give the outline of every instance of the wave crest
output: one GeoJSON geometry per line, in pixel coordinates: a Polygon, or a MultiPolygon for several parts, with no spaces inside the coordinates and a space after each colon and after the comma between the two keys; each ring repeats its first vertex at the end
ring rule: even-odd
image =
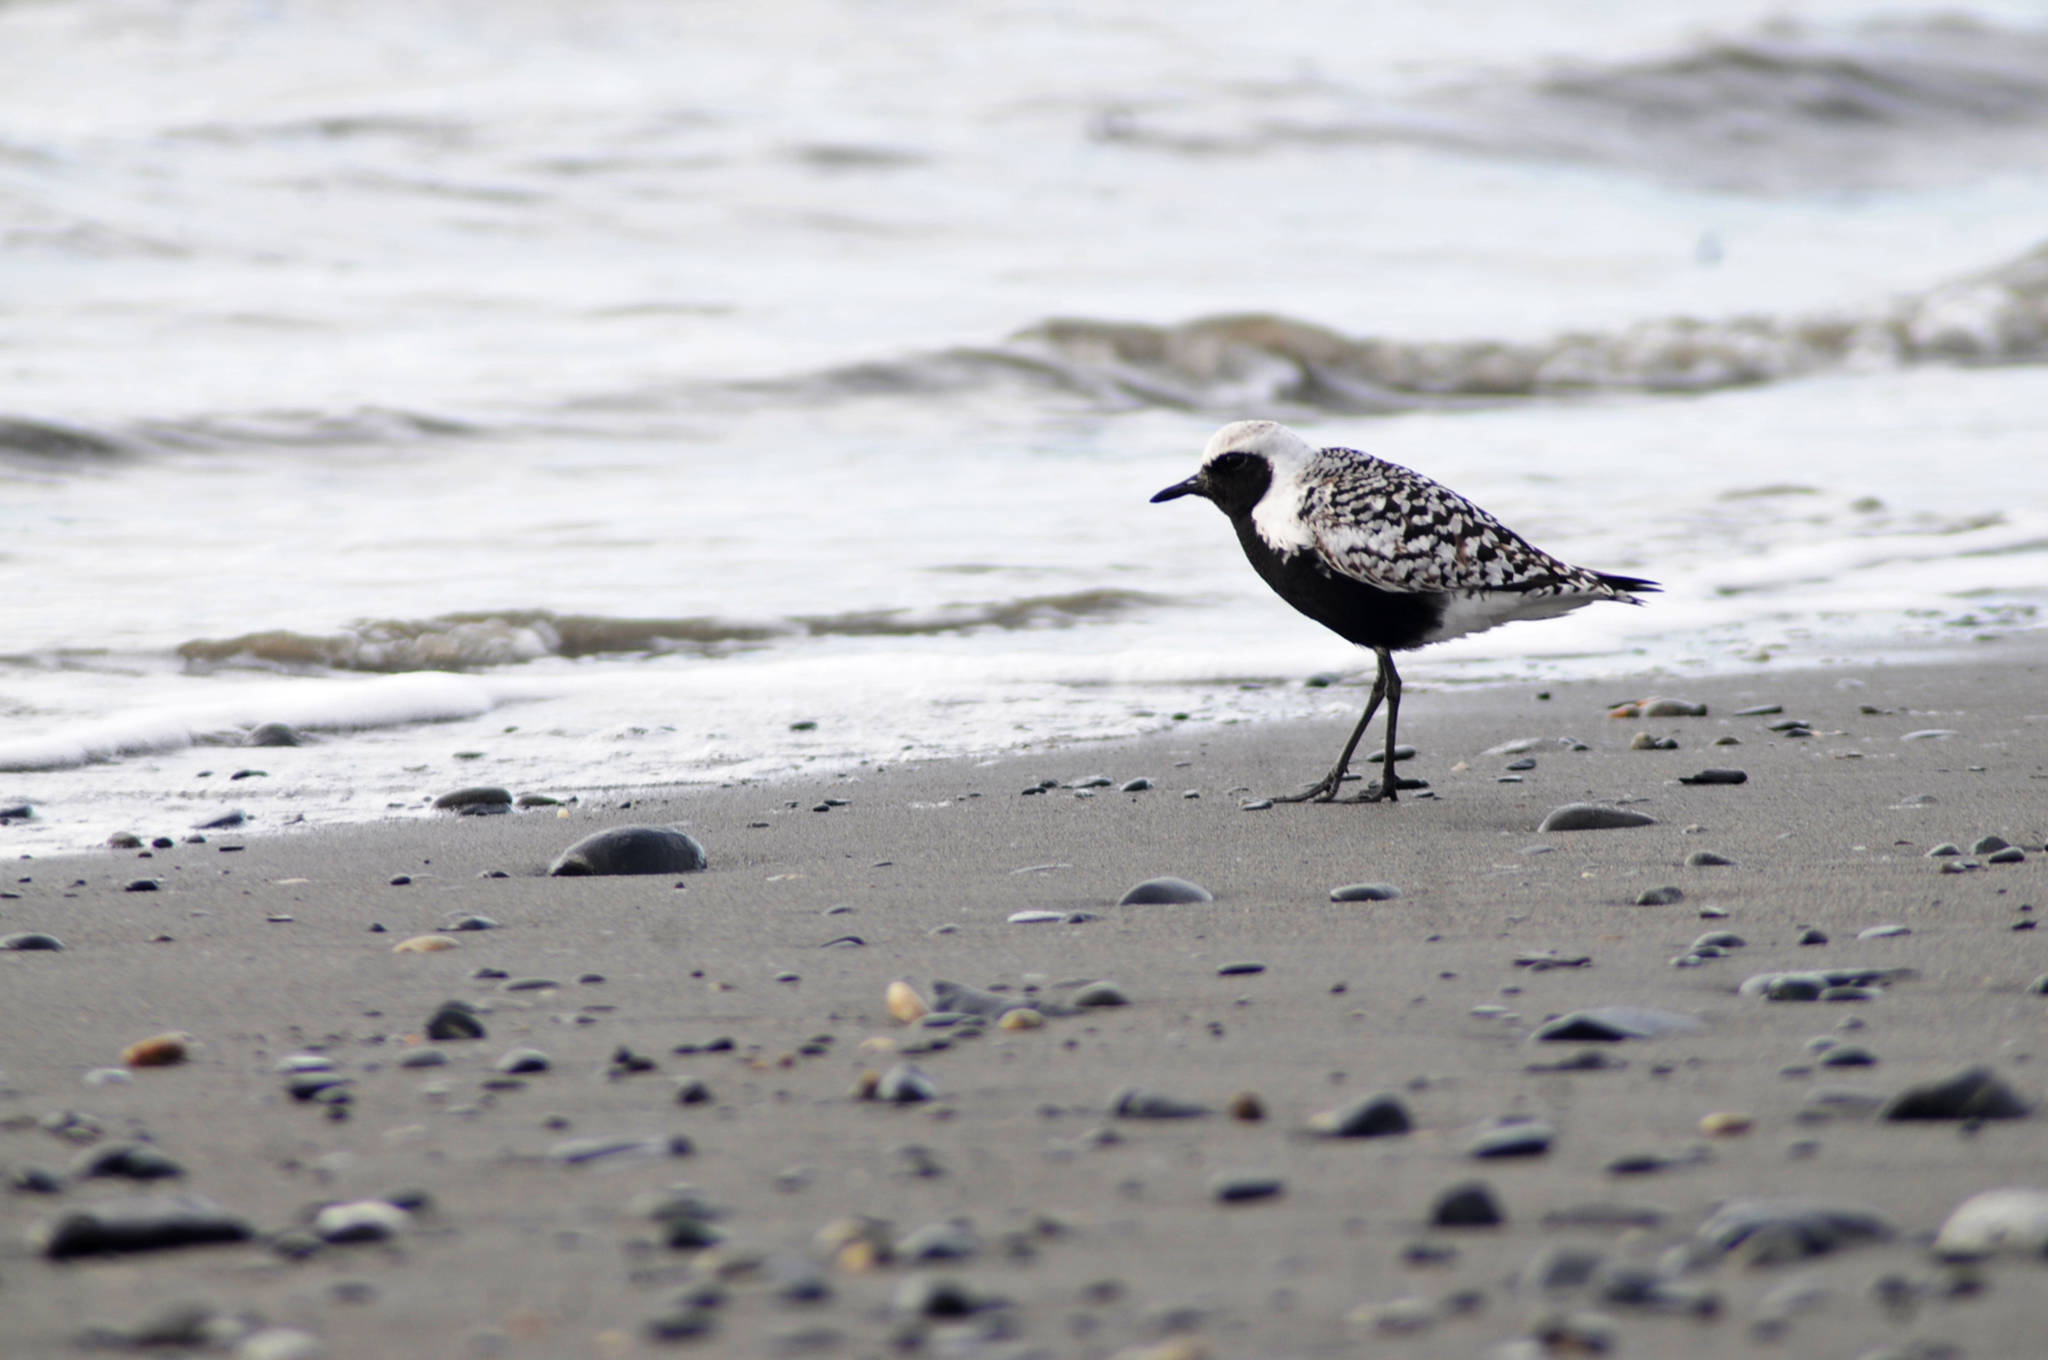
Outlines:
{"type": "Polygon", "coordinates": [[[271,629],[224,639],[196,639],[175,649],[188,668],[203,671],[228,666],[380,672],[461,671],[559,658],[639,653],[716,655],[783,639],[880,636],[911,637],[1066,626],[1166,603],[1164,598],[1132,590],[1098,589],[918,610],[875,610],[757,622],[713,618],[639,619],[524,610],[448,614],[429,619],[365,621],[330,635],[271,629]]]}

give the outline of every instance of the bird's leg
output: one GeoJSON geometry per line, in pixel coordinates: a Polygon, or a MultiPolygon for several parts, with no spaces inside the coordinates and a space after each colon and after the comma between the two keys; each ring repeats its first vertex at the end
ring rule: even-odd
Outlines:
{"type": "Polygon", "coordinates": [[[1386,732],[1381,777],[1377,785],[1356,796],[1358,802],[1397,801],[1397,791],[1401,782],[1396,770],[1396,737],[1398,713],[1402,684],[1390,652],[1383,648],[1376,648],[1382,680],[1377,688],[1384,687],[1387,707],[1386,732]]]}
{"type": "Polygon", "coordinates": [[[1387,693],[1388,675],[1392,668],[1390,656],[1381,649],[1375,683],[1362,716],[1349,738],[1337,763],[1320,782],[1294,794],[1272,796],[1273,802],[1334,801],[1356,749],[1368,725],[1387,693]]]}

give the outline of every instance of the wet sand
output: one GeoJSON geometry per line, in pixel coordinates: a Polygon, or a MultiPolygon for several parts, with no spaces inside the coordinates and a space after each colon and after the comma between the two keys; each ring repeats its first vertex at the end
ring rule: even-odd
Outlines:
{"type": "Polygon", "coordinates": [[[0,1195],[0,1311],[8,1356],[67,1355],[87,1327],[129,1327],[186,1301],[264,1320],[220,1325],[250,1355],[603,1357],[691,1349],[708,1354],[1099,1356],[1507,1355],[1551,1314],[1636,1356],[1856,1356],[1922,1339],[1974,1358],[2037,1354],[2047,1317],[2040,1261],[1941,1266],[1926,1245],[1950,1209],[1979,1190],[2048,1183],[2048,1117],[1914,1123],[1809,1116],[1818,1086],[1884,1094],[1981,1062],[2039,1104],[2048,946],[2022,925],[2048,907],[2048,645],[2010,638],[1960,663],[1856,666],[1716,679],[1409,693],[1402,726],[1434,795],[1391,806],[1239,806],[1326,769],[1348,722],[1176,732],[1150,739],[782,783],[584,798],[573,807],[261,836],[209,831],[207,843],[9,863],[0,930],[55,933],[63,952],[0,952],[0,1168],[62,1171],[96,1147],[144,1137],[185,1169],[171,1182],[67,1179],[61,1193],[0,1195]],[[1633,1304],[1613,1268],[1660,1265],[1723,1200],[1797,1195],[1882,1216],[1896,1236],[1791,1264],[1708,1263],[1633,1304]],[[35,1225],[116,1194],[201,1193],[249,1221],[257,1240],[51,1264],[28,1244],[35,1225]],[[1130,1000],[906,1057],[886,1050],[959,1033],[897,1023],[883,996],[901,978],[928,999],[940,978],[1054,1004],[1070,981],[1112,979],[1130,1000]],[[548,859],[602,826],[676,822],[708,848],[710,869],[678,877],[545,879],[548,859]],[[968,1258],[928,1265],[825,1260],[813,1236],[858,1214],[892,1223],[890,1241],[959,1218],[968,1258]],[[430,1198],[389,1240],[282,1256],[318,1205],[413,1190],[430,1198]],[[1855,966],[1914,969],[1862,1003],[1766,1002],[1735,991],[1763,971],[1855,966]],[[1545,1017],[1612,1003],[1695,1016],[1698,1031],[1609,1044],[1531,1042],[1545,1017]],[[1313,1115],[1374,1091],[1397,1094],[1415,1123],[1403,1136],[1324,1140],[1301,1131],[1313,1115]],[[717,1247],[672,1250],[635,1198],[685,1182],[716,1210],[717,1247]],[[1466,1147],[1487,1121],[1526,1114],[1556,1130],[1547,1154],[1481,1162],[1466,1147]],[[1600,1252],[1610,1271],[1587,1288],[1547,1293],[1520,1275],[1543,1248],[1600,1252]],[[290,1098],[279,1059],[324,1052],[352,1082],[345,1106],[290,1098]],[[130,1042],[167,1030],[193,1036],[191,1061],[91,1085],[130,1042]],[[1495,1228],[1429,1226],[1440,1190],[1484,1180],[1507,1215],[1495,1228]],[[1657,819],[1640,828],[1539,834],[1544,814],[1572,801],[1625,805],[1657,819]],[[852,1098],[862,1075],[902,1060],[929,1074],[937,1100],[897,1105],[852,1098]],[[678,1136],[691,1154],[551,1158],[565,1139],[678,1136]],[[1995,833],[2027,859],[1945,874],[1928,849],[1995,833]],[[961,1319],[912,1316],[905,1281],[956,1280],[979,1307],[961,1319]],[[1169,873],[1212,889],[1210,904],[1115,906],[1127,887],[1169,873]],[[1211,1108],[1201,1118],[1119,1119],[1108,1107],[1129,1086],[1211,1108]],[[427,1017],[451,997],[475,1003],[488,1038],[423,1043],[427,1017]],[[1607,701],[1658,693],[1706,702],[1707,716],[1611,720],[1607,701]],[[477,912],[501,923],[439,953],[394,954],[392,945],[477,912]],[[543,1050],[553,1067],[490,1091],[494,1060],[515,1046],[543,1050]],[[1245,1171],[1279,1179],[1277,1196],[1221,1204],[1215,1178],[1245,1171]],[[1747,942],[1694,968],[1671,965],[1706,930],[1747,942]],[[1869,1048],[1876,1066],[1823,1067],[1814,1036],[1869,1048]],[[657,1345],[646,1322],[682,1315],[709,1333],[657,1345]],[[1394,900],[1332,903],[1334,887],[1390,882],[1394,900]],[[1747,1133],[1709,1137],[1700,1121],[1718,1112],[1750,1116],[1747,1133]],[[1743,785],[1678,784],[1707,766],[1743,769],[1743,785]],[[1541,949],[1589,962],[1537,971],[1515,959],[1541,949]],[[1019,911],[1090,914],[1079,922],[1010,923],[1019,911]],[[830,1297],[794,1299],[810,1262],[830,1297]],[[1632,750],[1637,732],[1676,738],[1678,750],[1632,750]],[[445,1066],[401,1067],[420,1048],[446,1051],[445,1066]],[[1256,1093],[1262,1120],[1229,1113],[1240,1092],[1256,1093]],[[1536,1071],[1596,1050],[1604,1067],[1536,1071]],[[1616,1159],[1642,1154],[1656,1170],[1616,1176],[1616,1159]],[[1811,722],[1807,738],[1768,731],[1782,717],[1811,722]],[[614,1075],[621,1047],[654,1069],[614,1075]],[[689,1077],[712,1099],[677,1103],[689,1077]],[[1680,901],[1633,905],[1666,885],[1680,901]]]}

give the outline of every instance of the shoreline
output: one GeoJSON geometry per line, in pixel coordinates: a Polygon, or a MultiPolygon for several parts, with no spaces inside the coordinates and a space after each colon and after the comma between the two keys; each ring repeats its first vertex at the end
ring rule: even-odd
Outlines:
{"type": "Polygon", "coordinates": [[[63,952],[0,952],[7,991],[0,1166],[63,1169],[81,1150],[144,1136],[186,1169],[172,1187],[211,1197],[272,1239],[321,1203],[425,1189],[433,1200],[382,1245],[335,1245],[293,1262],[261,1242],[50,1265],[22,1245],[33,1224],[112,1194],[118,1179],[0,1198],[1,1284],[24,1356],[73,1354],[70,1337],[194,1299],[317,1338],[330,1356],[662,1354],[642,1329],[693,1284],[720,1284],[700,1353],[888,1355],[906,1327],[967,1355],[1165,1355],[1494,1354],[1552,1311],[1601,1313],[1625,1353],[1749,1355],[1761,1324],[1784,1329],[1786,1353],[1854,1355],[1910,1334],[1984,1356],[2023,1353],[2038,1334],[2037,1263],[1988,1262],[1976,1293],[1927,1256],[1925,1240],[1964,1197],[2003,1185],[2042,1184],[2048,1117],[1910,1126],[1814,1114],[1816,1087],[1884,1094],[1982,1062],[2038,1106],[2041,999],[2025,991],[2048,961],[2021,908],[2047,908],[2048,647],[2005,641],[1978,663],[1852,665],[1681,679],[1417,691],[1402,724],[1434,796],[1383,806],[1238,806],[1321,774],[1353,720],[1252,724],[754,784],[623,790],[563,810],[366,824],[10,862],[0,932],[50,931],[63,952]],[[1894,1239],[1770,1269],[1725,1263],[1664,1282],[1715,1313],[1507,1283],[1560,1243],[1652,1270],[1726,1199],[1795,1195],[1861,1208],[1889,1222],[1894,1239]],[[942,979],[1011,991],[1110,978],[1132,1001],[915,1055],[940,1098],[896,1108],[848,1097],[860,1074],[903,1059],[870,1045],[945,1036],[890,1019],[884,989],[942,979]],[[777,1293],[824,1226],[853,1214],[890,1219],[896,1234],[970,1218],[970,1254],[935,1266],[816,1267],[833,1297],[808,1304],[777,1293]],[[539,878],[568,843],[606,825],[677,823],[705,844],[710,869],[671,878],[539,878]],[[1535,1071],[1595,1045],[1530,1041],[1544,1017],[1601,1005],[1652,1007],[1694,1018],[1698,1031],[1598,1046],[1605,1068],[1535,1071]],[[1819,966],[1915,969],[1859,1005],[1778,1004],[1736,995],[1754,973],[1819,966]],[[686,1180],[722,1212],[711,1254],[667,1249],[635,1197],[686,1180]],[[1300,1132],[1313,1115],[1375,1090],[1397,1094],[1416,1125],[1403,1137],[1321,1140],[1300,1132]],[[354,1082],[345,1120],[287,1096],[277,1059],[318,1047],[354,1082]],[[1491,1184],[1508,1218],[1495,1229],[1429,1228],[1432,1196],[1473,1178],[1491,1184]],[[695,1152],[564,1165],[548,1151],[568,1138],[682,1135],[695,1152]],[[905,1315],[907,1281],[935,1276],[1009,1302],[954,1321],[905,1315]],[[1555,1130],[1546,1155],[1475,1161],[1466,1145],[1487,1122],[1526,1114],[1555,1130]],[[168,1030],[194,1036],[191,1062],[87,1086],[131,1042],[168,1030]],[[1627,806],[1658,818],[1640,828],[1539,834],[1543,814],[1572,801],[1627,806]],[[1706,717],[1612,721],[1604,703],[1649,688],[1707,702],[1706,717]],[[1925,851],[1995,833],[2027,859],[1949,875],[1925,851]],[[416,1042],[429,1013],[454,997],[484,1007],[482,1042],[416,1042]],[[1117,907],[1125,888],[1165,873],[1206,885],[1212,904],[1117,907]],[[1151,1121],[1109,1113],[1128,1086],[1210,1107],[1206,1117],[1151,1121]],[[391,945],[477,912],[501,923],[437,954],[394,954],[391,945]],[[1239,1170],[1279,1178],[1277,1197],[1224,1205],[1210,1183],[1239,1170]],[[510,1047],[543,1049],[553,1070],[508,1080],[492,1065],[510,1047]],[[1670,962],[1711,929],[1748,942],[1688,969],[1670,962]],[[1824,1067],[1818,1036],[1871,1049],[1876,1066],[1824,1067]],[[68,1109],[104,1131],[81,1144],[43,1126],[68,1109]],[[1391,882],[1399,898],[1333,904],[1332,888],[1391,882]],[[1554,1226],[1592,1203],[1633,1211],[1598,1227],[1554,1226]],[[1676,784],[1707,766],[1744,769],[1741,786],[1676,784]],[[1745,1114],[1747,1135],[1708,1137],[1702,1118],[1745,1114]],[[1514,959],[1545,950],[1589,962],[1537,970],[1514,959]],[[1679,750],[1630,750],[1636,731],[1677,738],[1679,750]],[[607,1076],[621,1045],[655,1070],[607,1076]],[[1776,716],[1808,719],[1810,738],[1769,733],[1776,716]],[[1242,1091],[1258,1094],[1261,1121],[1226,1112],[1242,1091]],[[447,1064],[412,1070],[399,1057],[429,1048],[447,1064]],[[1017,911],[1093,919],[1011,924],[1017,911]],[[689,1077],[713,1098],[676,1104],[689,1077]],[[1610,1175],[1630,1155],[1658,1169],[1610,1175]],[[1632,905],[1668,885],[1679,901],[1632,905]]]}

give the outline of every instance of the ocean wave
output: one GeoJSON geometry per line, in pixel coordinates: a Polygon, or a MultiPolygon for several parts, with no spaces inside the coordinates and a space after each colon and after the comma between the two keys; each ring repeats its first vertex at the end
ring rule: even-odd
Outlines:
{"type": "Polygon", "coordinates": [[[1281,145],[1367,143],[1412,144],[1477,154],[1604,164],[1698,187],[1754,193],[1828,192],[1955,182],[2004,169],[2038,167],[2040,135],[2048,125],[2048,34],[1947,15],[1824,31],[1780,23],[1748,36],[1711,38],[1663,57],[1605,64],[1560,64],[1547,70],[1459,82],[1395,104],[1352,90],[1307,81],[1296,90],[1247,90],[1242,104],[1107,110],[1090,127],[1096,140],[1171,153],[1206,156],[1254,154],[1281,145]]]}
{"type": "Polygon", "coordinates": [[[1609,332],[1571,332],[1533,341],[1354,338],[1315,323],[1269,314],[1226,315],[1164,325],[1083,318],[1054,318],[1026,327],[999,347],[953,349],[892,361],[845,366],[798,378],[739,386],[733,391],[826,402],[870,396],[945,395],[1021,387],[1103,408],[1156,407],[1197,410],[1305,409],[1367,414],[1605,392],[1693,393],[1788,380],[1832,371],[1877,369],[1927,363],[2014,364],[2048,360],[2048,242],[2006,264],[1858,310],[1806,316],[1664,317],[1609,332]]]}
{"type": "Polygon", "coordinates": [[[454,613],[428,619],[364,621],[330,635],[271,629],[223,639],[194,639],[175,649],[189,670],[204,671],[231,666],[296,670],[323,669],[380,672],[463,671],[557,658],[629,654],[720,654],[786,640],[835,637],[914,637],[1068,626],[1167,603],[1165,598],[1133,590],[1093,590],[944,606],[927,610],[893,609],[798,617],[758,622],[714,618],[636,619],[530,610],[454,613]]]}
{"type": "Polygon", "coordinates": [[[241,745],[250,730],[265,722],[281,722],[303,732],[343,732],[473,718],[491,710],[499,700],[478,681],[463,677],[410,675],[341,682],[278,682],[211,702],[147,708],[76,724],[31,737],[0,741],[0,773],[61,770],[202,745],[241,745]]]}

